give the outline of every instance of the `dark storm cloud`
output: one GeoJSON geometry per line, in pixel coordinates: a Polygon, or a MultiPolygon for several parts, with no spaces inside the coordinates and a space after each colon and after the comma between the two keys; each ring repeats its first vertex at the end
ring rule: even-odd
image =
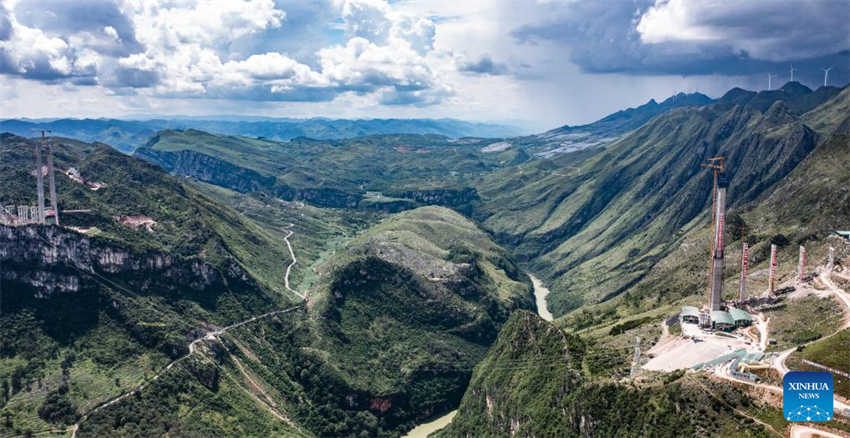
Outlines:
{"type": "Polygon", "coordinates": [[[9,73],[16,73],[13,63],[8,54],[6,50],[0,47],[0,74],[9,73]]]}
{"type": "Polygon", "coordinates": [[[149,87],[155,85],[159,82],[159,74],[155,71],[144,70],[133,68],[119,67],[114,72],[114,85],[119,87],[142,88],[149,87]]]}
{"type": "Polygon", "coordinates": [[[555,19],[539,24],[527,25],[514,30],[512,34],[518,41],[531,44],[547,41],[566,45],[571,60],[587,73],[662,74],[695,75],[705,74],[738,75],[785,71],[792,62],[801,69],[817,69],[831,65],[847,66],[850,46],[850,6],[844,1],[816,0],[807,3],[762,1],[708,3],[690,2],[654,2],[646,0],[616,2],[584,1],[560,7],[555,19]],[[675,7],[679,13],[684,11],[688,21],[647,20],[641,34],[639,23],[654,6],[658,10],[675,7]]]}
{"type": "Polygon", "coordinates": [[[0,3],[0,41],[8,40],[11,36],[11,25],[7,10],[0,3]]]}
{"type": "Polygon", "coordinates": [[[416,91],[412,90],[406,90],[395,88],[390,88],[380,93],[379,101],[382,105],[393,106],[400,106],[409,105],[419,107],[425,107],[440,104],[444,98],[449,96],[453,93],[447,90],[432,89],[416,91]]]}
{"type": "Polygon", "coordinates": [[[460,71],[469,73],[491,75],[502,75],[508,73],[508,67],[504,64],[494,62],[489,55],[484,55],[477,62],[464,63],[459,67],[460,71]]]}
{"type": "MultiPolygon", "coordinates": [[[[37,53],[27,58],[25,63],[16,62],[14,57],[6,48],[0,48],[0,74],[7,74],[19,76],[24,78],[48,82],[54,82],[63,79],[70,78],[76,75],[58,69],[52,64],[47,54],[42,52],[37,53]]],[[[88,73],[82,72],[77,76],[83,77],[88,76],[88,73]]]]}
{"type": "Polygon", "coordinates": [[[80,78],[75,78],[71,80],[72,85],[83,86],[93,86],[98,84],[96,78],[92,77],[78,77],[80,78]]]}
{"type": "Polygon", "coordinates": [[[139,52],[143,49],[141,45],[136,39],[132,22],[121,12],[114,0],[29,0],[18,4],[14,11],[16,19],[23,25],[41,30],[50,35],[59,36],[67,39],[70,35],[87,33],[89,37],[84,40],[84,45],[102,53],[112,56],[123,56],[139,52]],[[114,30],[115,34],[113,35],[107,28],[114,30]]]}

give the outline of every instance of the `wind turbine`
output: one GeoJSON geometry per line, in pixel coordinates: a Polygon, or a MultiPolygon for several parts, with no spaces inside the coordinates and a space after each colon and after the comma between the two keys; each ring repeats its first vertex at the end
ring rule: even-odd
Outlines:
{"type": "Polygon", "coordinates": [[[772,90],[772,77],[776,76],[775,75],[771,73],[768,73],[768,91],[772,90]]]}
{"type": "Polygon", "coordinates": [[[828,83],[828,74],[832,67],[827,67],[829,68],[824,68],[823,71],[825,72],[824,81],[824,87],[826,87],[828,83]]]}
{"type": "Polygon", "coordinates": [[[795,70],[793,66],[793,64],[791,64],[790,69],[790,82],[793,82],[794,80],[794,74],[795,70]]]}

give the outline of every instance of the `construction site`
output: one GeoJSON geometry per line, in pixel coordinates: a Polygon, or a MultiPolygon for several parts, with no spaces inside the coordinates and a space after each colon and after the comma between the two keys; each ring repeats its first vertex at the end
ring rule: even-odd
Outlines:
{"type": "MultiPolygon", "coordinates": [[[[734,298],[728,301],[724,294],[725,249],[724,238],[728,181],[723,177],[724,157],[713,157],[704,166],[712,170],[714,181],[711,216],[712,230],[705,299],[702,305],[682,306],[678,314],[662,322],[662,335],[657,343],[645,353],[642,369],[656,371],[687,370],[691,372],[707,372],[717,378],[766,391],[767,394],[780,395],[782,376],[790,371],[785,362],[794,351],[799,351],[806,345],[800,345],[784,350],[778,348],[770,330],[779,328],[765,314],[772,310],[783,307],[786,303],[813,295],[825,299],[834,299],[841,308],[841,330],[847,327],[850,320],[850,295],[833,283],[832,278],[845,279],[844,274],[836,263],[835,248],[829,245],[826,263],[808,272],[805,246],[798,246],[796,271],[794,276],[779,283],[777,279],[778,245],[771,243],[768,262],[766,288],[751,295],[747,289],[750,264],[750,249],[746,242],[741,243],[741,252],[739,286],[734,298]],[[679,325],[680,334],[670,335],[670,327],[679,325]]],[[[850,417],[850,407],[846,401],[837,395],[834,401],[836,414],[850,417]]],[[[833,237],[840,237],[836,245],[847,245],[847,237],[837,231],[833,237]]],[[[639,362],[640,350],[635,352],[635,363],[639,362]]],[[[827,368],[814,363],[809,363],[816,368],[827,368]]]]}
{"type": "Polygon", "coordinates": [[[54,168],[52,143],[47,142],[46,131],[42,131],[41,143],[35,145],[35,166],[33,172],[37,181],[37,206],[4,206],[0,203],[0,222],[4,225],[13,226],[35,224],[45,224],[50,223],[59,225],[59,219],[54,168]],[[45,208],[44,177],[48,177],[50,196],[50,209],[45,208]],[[42,159],[43,152],[47,154],[47,162],[45,168],[42,159]]]}
{"type": "MultiPolygon", "coordinates": [[[[54,163],[54,153],[53,142],[45,135],[50,131],[41,131],[41,141],[36,143],[34,147],[35,164],[31,174],[36,180],[36,205],[4,205],[0,198],[0,225],[11,226],[42,225],[60,225],[60,213],[56,185],[56,169],[54,163]],[[49,193],[49,206],[45,204],[48,200],[45,194],[45,178],[47,182],[49,193]]],[[[97,191],[107,187],[105,183],[87,180],[83,177],[78,169],[73,166],[65,170],[60,170],[68,179],[93,191],[97,191]]],[[[149,231],[156,222],[145,216],[114,216],[113,220],[134,229],[143,227],[149,231]]],[[[64,210],[62,214],[89,213],[91,210],[64,210]]],[[[81,232],[87,232],[87,228],[69,226],[68,229],[81,232]]]]}

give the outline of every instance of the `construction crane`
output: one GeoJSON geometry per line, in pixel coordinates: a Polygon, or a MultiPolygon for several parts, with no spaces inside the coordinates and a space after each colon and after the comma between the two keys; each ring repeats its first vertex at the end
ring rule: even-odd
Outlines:
{"type": "Polygon", "coordinates": [[[725,169],[725,157],[721,156],[707,158],[707,163],[702,163],[701,166],[712,170],[713,174],[712,207],[711,212],[712,224],[711,228],[715,234],[712,239],[707,280],[707,302],[712,303],[712,280],[714,276],[714,261],[717,242],[716,228],[717,208],[717,202],[718,182],[720,175],[725,169]]]}

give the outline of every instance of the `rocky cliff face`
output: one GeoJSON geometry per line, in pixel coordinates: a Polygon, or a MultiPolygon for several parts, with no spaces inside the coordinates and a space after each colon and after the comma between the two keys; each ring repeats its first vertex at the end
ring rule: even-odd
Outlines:
{"type": "Polygon", "coordinates": [[[245,271],[234,262],[227,262],[225,266],[217,268],[200,260],[181,260],[171,255],[157,252],[135,254],[125,249],[57,227],[50,226],[0,227],[0,260],[5,268],[0,273],[4,281],[11,281],[30,286],[35,289],[36,298],[48,297],[56,293],[78,292],[93,277],[120,275],[122,279],[139,291],[172,291],[179,288],[202,291],[211,287],[234,282],[245,283],[251,281],[245,271]]]}
{"type": "Polygon", "coordinates": [[[452,207],[462,211],[469,209],[469,204],[480,199],[476,189],[472,188],[465,188],[463,189],[443,189],[421,190],[409,191],[393,193],[388,193],[388,196],[411,199],[425,205],[436,205],[452,207]]]}
{"type": "Polygon", "coordinates": [[[269,188],[274,186],[275,178],[264,176],[255,171],[237,166],[226,161],[204,154],[188,150],[184,150],[173,152],[156,150],[146,147],[137,150],[135,155],[143,159],[159,166],[175,174],[193,177],[205,182],[222,186],[241,192],[255,191],[269,188]]]}
{"type": "Polygon", "coordinates": [[[189,176],[208,183],[228,188],[242,193],[253,192],[267,192],[285,200],[302,200],[318,206],[334,208],[355,208],[363,196],[358,193],[350,193],[332,188],[304,188],[298,189],[279,182],[272,176],[265,176],[253,170],[244,168],[206,154],[188,150],[184,150],[173,152],[156,150],[147,147],[138,149],[135,155],[178,175],[189,176]]]}

